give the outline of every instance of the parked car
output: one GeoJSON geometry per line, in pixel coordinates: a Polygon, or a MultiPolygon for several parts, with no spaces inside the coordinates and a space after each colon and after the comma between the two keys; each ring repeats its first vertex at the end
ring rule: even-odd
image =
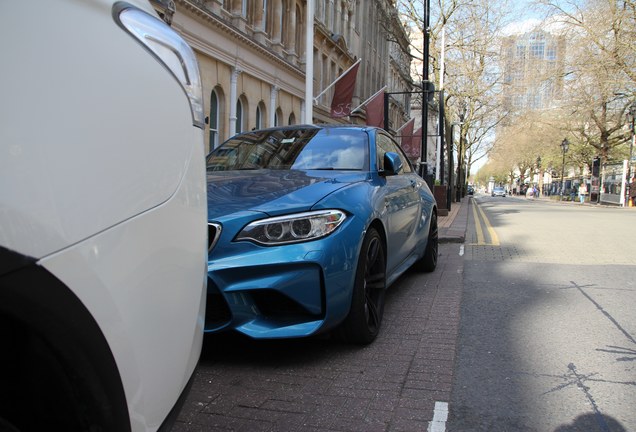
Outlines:
{"type": "Polygon", "coordinates": [[[497,196],[506,197],[506,192],[504,188],[502,187],[494,187],[492,192],[491,195],[493,197],[497,196]]]}
{"type": "Polygon", "coordinates": [[[2,1],[0,20],[0,43],[3,60],[0,83],[0,335],[0,431],[167,431],[185,397],[201,351],[205,302],[207,230],[202,99],[198,66],[193,52],[181,37],[161,20],[147,1],[83,0],[2,1]]]}
{"type": "Polygon", "coordinates": [[[209,332],[233,329],[253,338],[286,338],[303,337],[334,330],[350,343],[371,343],[380,331],[386,288],[413,265],[426,272],[436,268],[438,245],[437,211],[435,201],[426,183],[415,173],[406,156],[392,138],[381,129],[349,126],[311,126],[301,125],[249,132],[233,137],[208,155],[207,162],[209,218],[211,244],[208,261],[208,309],[205,328],[209,332]]]}

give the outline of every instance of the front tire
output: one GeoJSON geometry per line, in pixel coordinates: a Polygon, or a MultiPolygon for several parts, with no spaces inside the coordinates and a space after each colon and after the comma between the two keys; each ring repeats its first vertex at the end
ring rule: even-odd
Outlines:
{"type": "Polygon", "coordinates": [[[427,244],[424,255],[421,260],[417,264],[418,270],[425,272],[433,272],[436,268],[438,259],[439,239],[437,217],[436,213],[432,213],[428,237],[427,244]]]}
{"type": "Polygon", "coordinates": [[[349,314],[341,326],[341,334],[347,342],[359,344],[368,344],[374,341],[379,333],[383,314],[386,289],[386,256],[382,239],[376,229],[370,228],[365,236],[358,260],[352,298],[351,306],[349,314]]]}

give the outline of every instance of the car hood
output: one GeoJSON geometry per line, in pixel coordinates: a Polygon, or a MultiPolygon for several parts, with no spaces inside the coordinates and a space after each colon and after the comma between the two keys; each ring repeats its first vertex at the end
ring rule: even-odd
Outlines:
{"type": "Polygon", "coordinates": [[[208,217],[211,220],[223,215],[246,210],[263,212],[272,215],[282,214],[292,211],[304,211],[309,209],[324,197],[349,184],[367,180],[367,172],[317,171],[281,170],[260,170],[250,171],[242,170],[240,171],[228,171],[208,172],[207,177],[208,217]]]}

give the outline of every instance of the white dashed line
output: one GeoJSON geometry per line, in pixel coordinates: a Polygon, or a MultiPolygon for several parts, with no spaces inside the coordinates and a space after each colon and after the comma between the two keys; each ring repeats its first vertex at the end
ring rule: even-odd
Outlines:
{"type": "Polygon", "coordinates": [[[464,254],[464,244],[460,245],[460,247],[459,256],[463,256],[464,254]]]}
{"type": "Polygon", "coordinates": [[[433,420],[429,422],[429,425],[427,431],[430,432],[445,432],[446,428],[445,428],[448,417],[448,403],[436,401],[435,404],[433,420]]]}

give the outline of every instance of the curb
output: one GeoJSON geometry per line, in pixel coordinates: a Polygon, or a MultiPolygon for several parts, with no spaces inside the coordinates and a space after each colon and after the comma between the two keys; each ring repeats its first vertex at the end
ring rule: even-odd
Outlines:
{"type": "Polygon", "coordinates": [[[442,227],[440,227],[439,234],[439,243],[464,243],[466,235],[468,219],[468,210],[472,203],[472,197],[468,197],[465,201],[452,204],[458,207],[457,211],[453,211],[449,216],[449,220],[444,222],[442,227]]]}

